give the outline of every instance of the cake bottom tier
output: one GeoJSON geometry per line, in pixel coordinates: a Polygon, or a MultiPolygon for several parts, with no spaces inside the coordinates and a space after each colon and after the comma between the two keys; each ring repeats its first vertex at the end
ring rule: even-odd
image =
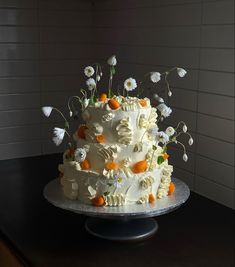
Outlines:
{"type": "Polygon", "coordinates": [[[118,206],[138,203],[141,204],[149,202],[154,202],[156,198],[166,197],[168,194],[173,167],[166,162],[162,164],[157,168],[152,171],[143,172],[138,174],[121,172],[115,173],[110,173],[110,178],[108,178],[95,172],[80,170],[75,161],[72,161],[59,165],[59,170],[61,173],[61,184],[63,188],[64,195],[70,199],[78,200],[84,203],[96,205],[118,206]]]}

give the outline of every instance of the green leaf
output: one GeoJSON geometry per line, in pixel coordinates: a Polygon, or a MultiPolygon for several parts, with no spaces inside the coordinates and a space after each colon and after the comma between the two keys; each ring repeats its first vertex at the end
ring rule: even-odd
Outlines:
{"type": "Polygon", "coordinates": [[[66,120],[65,124],[65,128],[68,129],[69,129],[69,124],[66,120]]]}
{"type": "Polygon", "coordinates": [[[159,165],[163,163],[164,162],[164,158],[161,156],[159,156],[157,160],[157,162],[159,165]]]}
{"type": "Polygon", "coordinates": [[[112,75],[115,75],[116,71],[114,65],[113,67],[112,65],[111,70],[112,75]]]}

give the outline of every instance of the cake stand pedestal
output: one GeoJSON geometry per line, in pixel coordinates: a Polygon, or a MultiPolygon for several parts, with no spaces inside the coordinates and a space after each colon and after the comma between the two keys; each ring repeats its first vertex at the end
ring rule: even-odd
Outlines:
{"type": "Polygon", "coordinates": [[[44,197],[52,204],[57,207],[88,216],[88,218],[85,223],[86,230],[91,234],[97,237],[110,240],[121,241],[129,241],[142,240],[151,237],[157,232],[158,226],[157,221],[151,217],[159,216],[170,212],[178,208],[186,202],[190,194],[188,186],[183,182],[175,178],[171,178],[176,187],[175,192],[171,195],[162,199],[158,199],[152,204],[138,204],[115,207],[107,207],[109,206],[97,207],[82,203],[78,201],[71,200],[65,197],[62,190],[59,179],[55,179],[48,183],[44,189],[44,197]]]}

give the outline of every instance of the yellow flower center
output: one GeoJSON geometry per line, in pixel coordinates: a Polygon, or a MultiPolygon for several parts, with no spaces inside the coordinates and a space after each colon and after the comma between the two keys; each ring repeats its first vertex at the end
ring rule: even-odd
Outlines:
{"type": "Polygon", "coordinates": [[[130,88],[132,84],[129,80],[127,83],[128,88],[129,86],[130,88]]]}
{"type": "Polygon", "coordinates": [[[119,177],[117,180],[118,183],[122,183],[123,179],[122,177],[119,177]]]}

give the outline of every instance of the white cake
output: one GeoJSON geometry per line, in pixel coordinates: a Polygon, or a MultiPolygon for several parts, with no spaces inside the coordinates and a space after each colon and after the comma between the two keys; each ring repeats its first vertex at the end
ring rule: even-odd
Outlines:
{"type": "Polygon", "coordinates": [[[64,153],[64,163],[59,166],[59,170],[62,174],[61,183],[63,187],[64,193],[69,199],[77,199],[85,203],[100,205],[116,206],[130,204],[152,202],[157,198],[166,197],[168,194],[171,181],[172,166],[168,164],[167,155],[163,150],[156,142],[151,133],[151,129],[156,129],[157,112],[155,108],[151,107],[150,100],[146,98],[141,100],[135,97],[118,97],[112,98],[121,106],[116,109],[111,108],[108,100],[95,102],[95,105],[88,105],[83,111],[82,116],[86,123],[73,135],[77,142],[77,148],[74,159],[69,150],[64,153]],[[161,164],[157,164],[157,158],[162,155],[165,159],[161,164]],[[84,167],[83,161],[87,163],[84,167]]]}
{"type": "Polygon", "coordinates": [[[148,77],[154,86],[163,78],[166,84],[168,98],[172,95],[167,78],[170,72],[177,71],[179,77],[184,77],[186,73],[184,69],[176,67],[162,73],[156,72],[150,72],[144,75],[144,81],[137,82],[132,77],[124,80],[123,89],[124,96],[115,96],[112,90],[112,83],[117,62],[116,57],[112,56],[108,59],[109,71],[109,81],[107,93],[98,93],[98,84],[102,74],[101,64],[95,63],[95,70],[91,65],[84,69],[85,75],[89,78],[86,82],[87,90],[81,89],[80,96],[73,96],[69,98],[68,105],[70,116],[80,113],[84,121],[73,135],[69,131],[69,122],[59,109],[51,107],[43,107],[42,111],[48,118],[53,110],[59,113],[65,121],[65,128],[54,128],[54,134],[53,141],[60,146],[66,134],[69,138],[68,147],[63,156],[63,164],[59,165],[61,183],[65,196],[73,200],[98,206],[116,206],[136,204],[153,203],[158,199],[174,193],[175,186],[171,181],[173,167],[168,162],[167,146],[171,143],[179,144],[184,150],[183,160],[188,160],[184,144],[178,140],[183,133],[189,136],[189,145],[193,145],[193,139],[187,131],[187,125],[181,120],[176,127],[169,126],[165,131],[159,131],[157,124],[170,115],[172,111],[165,103],[163,99],[156,94],[154,95],[155,107],[151,106],[149,98],[128,97],[129,91],[137,90],[137,96],[142,95],[144,82],[148,77]],[[73,104],[73,100],[79,101],[81,105],[81,111],[77,111],[73,104]]]}

